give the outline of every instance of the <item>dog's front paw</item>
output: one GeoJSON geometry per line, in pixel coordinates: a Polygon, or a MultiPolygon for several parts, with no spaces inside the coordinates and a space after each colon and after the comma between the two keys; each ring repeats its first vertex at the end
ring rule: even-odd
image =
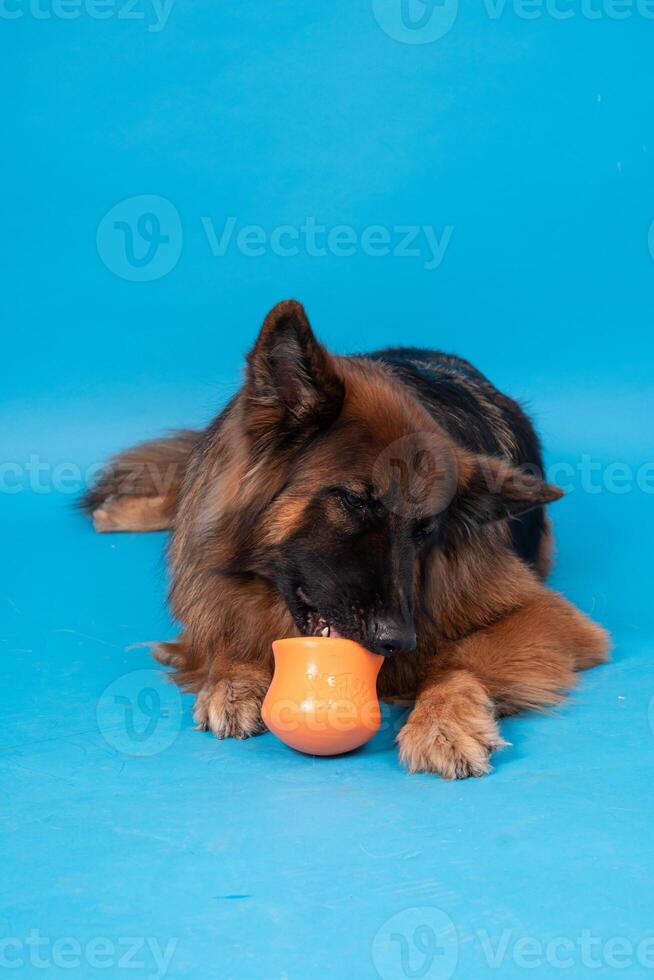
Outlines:
{"type": "Polygon", "coordinates": [[[465,718],[453,717],[450,711],[444,719],[435,716],[425,708],[416,707],[398,736],[400,758],[411,773],[420,772],[436,773],[447,779],[454,779],[483,776],[491,770],[490,757],[492,752],[508,744],[501,738],[495,719],[489,710],[467,711],[465,718]]]}
{"type": "Polygon", "coordinates": [[[221,679],[213,684],[206,685],[197,696],[194,711],[194,718],[199,729],[212,731],[217,738],[234,738],[243,739],[266,731],[261,716],[261,706],[267,685],[254,682],[249,678],[236,676],[221,679]]]}

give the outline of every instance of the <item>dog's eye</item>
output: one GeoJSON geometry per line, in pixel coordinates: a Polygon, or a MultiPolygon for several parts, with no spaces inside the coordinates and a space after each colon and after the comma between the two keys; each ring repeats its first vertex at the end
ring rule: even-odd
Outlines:
{"type": "Polygon", "coordinates": [[[368,505],[366,499],[358,494],[346,488],[342,488],[338,491],[342,501],[348,508],[357,512],[362,513],[366,511],[368,505]]]}

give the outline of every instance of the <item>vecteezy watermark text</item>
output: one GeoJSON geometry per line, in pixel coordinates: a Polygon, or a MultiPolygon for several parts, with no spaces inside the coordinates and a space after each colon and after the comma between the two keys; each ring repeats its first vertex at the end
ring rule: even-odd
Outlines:
{"type": "MultiPolygon", "coordinates": [[[[574,460],[548,462],[544,477],[567,494],[579,492],[595,495],[604,494],[623,495],[636,492],[654,496],[654,460],[645,460],[638,464],[616,460],[610,461],[594,459],[591,454],[582,454],[574,460]]],[[[102,462],[83,467],[72,461],[51,462],[35,452],[22,459],[0,461],[0,494],[15,495],[25,491],[43,495],[54,493],[66,495],[77,495],[96,479],[99,473],[107,468],[102,462]]],[[[180,472],[175,463],[162,468],[144,463],[137,465],[131,463],[122,470],[120,465],[110,466],[119,495],[135,495],[144,480],[159,494],[164,495],[179,480],[180,472]]],[[[525,466],[525,472],[529,473],[530,468],[525,466]]]]}
{"type": "Polygon", "coordinates": [[[169,969],[178,944],[177,938],[170,939],[164,944],[152,937],[120,937],[116,939],[100,936],[91,938],[84,942],[73,936],[68,936],[53,938],[42,934],[38,928],[31,928],[25,935],[0,937],[0,970],[12,971],[7,975],[15,975],[26,967],[47,971],[53,968],[60,970],[70,970],[82,968],[101,971],[113,970],[138,971],[152,980],[163,980],[169,969]]]}
{"type": "Polygon", "coordinates": [[[624,936],[602,936],[585,927],[574,935],[546,937],[522,934],[513,929],[506,928],[496,933],[482,929],[466,935],[465,947],[460,942],[456,927],[450,916],[440,908],[429,906],[407,908],[395,914],[382,924],[372,941],[371,954],[374,966],[382,980],[400,980],[419,977],[423,980],[449,980],[456,975],[467,975],[462,965],[458,968],[460,953],[483,960],[487,969],[501,975],[508,964],[529,973],[535,970],[561,971],[566,975],[580,969],[591,971],[604,969],[625,970],[634,967],[654,971],[654,935],[635,938],[624,936]]]}
{"type": "MultiPolygon", "coordinates": [[[[430,271],[438,269],[443,261],[455,228],[447,223],[439,228],[429,224],[371,224],[361,228],[341,223],[329,225],[321,222],[316,216],[308,215],[298,222],[265,227],[259,224],[241,223],[234,214],[215,222],[210,215],[201,215],[198,220],[213,258],[224,258],[229,252],[255,259],[270,255],[286,259],[302,256],[347,258],[358,254],[373,258],[413,259],[421,262],[424,269],[430,271]]],[[[112,206],[99,222],[96,234],[97,251],[105,266],[116,275],[131,282],[148,282],[160,279],[174,269],[182,253],[183,233],[181,218],[175,206],[167,198],[151,194],[128,197],[112,206]]]]}
{"type": "Polygon", "coordinates": [[[424,270],[433,270],[441,265],[454,230],[453,226],[447,225],[440,231],[430,225],[412,224],[387,226],[379,224],[367,226],[360,231],[348,224],[323,225],[313,216],[307,216],[299,225],[285,224],[268,229],[256,224],[239,225],[236,216],[229,216],[219,229],[210,217],[202,217],[201,222],[214,257],[224,257],[231,247],[247,257],[261,257],[268,253],[285,258],[291,258],[302,254],[320,259],[329,255],[341,258],[351,257],[358,253],[374,258],[422,258],[424,270]]]}
{"type": "MultiPolygon", "coordinates": [[[[479,7],[489,20],[498,21],[508,12],[520,20],[531,21],[546,19],[554,21],[567,21],[574,18],[590,21],[606,20],[621,21],[634,17],[639,17],[645,20],[654,20],[654,0],[483,0],[479,7]]],[[[372,0],[372,8],[375,18],[382,29],[392,39],[408,45],[430,44],[446,36],[455,25],[459,10],[459,0],[372,0]]]]}
{"type": "Polygon", "coordinates": [[[144,23],[150,33],[157,33],[163,30],[169,19],[174,0],[0,0],[0,20],[15,20],[29,18],[40,21],[61,20],[71,21],[86,17],[87,19],[102,21],[110,19],[144,23]]]}

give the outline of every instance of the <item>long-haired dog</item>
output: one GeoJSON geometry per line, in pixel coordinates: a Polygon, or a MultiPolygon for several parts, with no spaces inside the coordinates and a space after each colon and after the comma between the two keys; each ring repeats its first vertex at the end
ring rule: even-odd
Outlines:
{"type": "Polygon", "coordinates": [[[502,745],[497,717],[556,704],[575,681],[575,672],[605,661],[608,635],[544,583],[550,565],[551,533],[544,507],[562,494],[543,480],[540,444],[525,412],[466,361],[432,350],[392,348],[361,356],[333,356],[316,340],[301,304],[285,300],[270,312],[248,357],[245,384],[204,432],[185,431],[129,449],[111,462],[83,500],[99,531],[170,529],[171,606],[184,629],[176,641],[157,645],[157,659],[174,668],[177,681],[196,694],[195,720],[218,737],[248,737],[263,730],[260,708],[272,675],[271,641],[288,635],[317,634],[350,638],[385,657],[379,678],[379,696],[416,702],[398,737],[400,756],[410,770],[435,772],[451,779],[487,773],[492,751],[502,745]]]}

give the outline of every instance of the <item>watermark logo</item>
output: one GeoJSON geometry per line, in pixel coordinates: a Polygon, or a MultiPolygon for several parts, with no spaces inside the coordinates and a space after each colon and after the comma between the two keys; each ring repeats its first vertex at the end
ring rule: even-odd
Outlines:
{"type": "Polygon", "coordinates": [[[424,519],[442,513],[451,502],[457,490],[458,474],[456,457],[447,438],[437,432],[419,431],[396,440],[387,446],[377,458],[374,464],[372,476],[373,484],[381,490],[381,499],[388,511],[401,515],[424,519]]]}
{"type": "Polygon", "coordinates": [[[453,225],[446,225],[440,230],[431,225],[403,224],[388,226],[379,224],[369,225],[359,230],[350,225],[340,224],[330,226],[320,223],[315,216],[309,215],[298,225],[284,224],[268,229],[260,225],[248,224],[239,226],[238,219],[233,215],[227,217],[220,229],[209,216],[202,216],[201,221],[212,255],[217,258],[223,258],[232,248],[246,257],[259,258],[269,254],[284,258],[292,258],[303,255],[313,258],[335,257],[346,258],[359,254],[372,258],[405,258],[422,259],[423,268],[428,271],[440,268],[454,231],[453,225]]]}
{"type": "MultiPolygon", "coordinates": [[[[213,258],[223,258],[232,251],[249,258],[275,257],[344,258],[361,255],[371,258],[407,258],[421,261],[423,269],[430,271],[438,269],[444,260],[454,231],[453,225],[436,226],[419,224],[369,225],[359,229],[347,224],[326,225],[310,214],[297,224],[283,224],[268,228],[257,224],[242,224],[235,215],[227,216],[220,224],[207,215],[202,215],[199,220],[213,258]]],[[[118,277],[131,281],[145,282],[159,279],[175,268],[181,254],[183,235],[180,216],[173,204],[164,198],[152,195],[143,195],[125,199],[113,207],[102,219],[97,230],[97,250],[104,264],[118,277]]]]}
{"type": "MultiPolygon", "coordinates": [[[[651,21],[654,17],[654,0],[482,0],[481,10],[490,21],[497,22],[506,14],[528,22],[547,19],[559,22],[578,18],[592,22],[602,20],[620,21],[636,17],[651,21]]],[[[458,0],[372,0],[372,7],[376,20],[387,35],[397,41],[407,44],[427,44],[443,38],[454,26],[458,13],[458,0]]]]}
{"type": "Polygon", "coordinates": [[[46,971],[83,970],[86,977],[90,972],[111,970],[113,976],[119,971],[135,971],[154,980],[162,980],[167,974],[178,945],[178,938],[169,939],[165,944],[153,937],[119,937],[115,939],[103,936],[93,937],[84,942],[73,936],[52,937],[45,935],[37,928],[32,928],[23,936],[0,936],[0,970],[17,971],[8,975],[21,976],[25,969],[46,971]]]}
{"type": "MultiPolygon", "coordinates": [[[[398,513],[439,513],[448,504],[454,489],[454,467],[449,465],[452,450],[431,433],[418,433],[391,444],[376,460],[373,477],[384,489],[384,504],[398,513]]],[[[25,458],[0,460],[0,494],[13,495],[21,493],[76,495],[95,482],[102,471],[111,473],[119,495],[133,495],[144,481],[150,482],[160,495],[167,493],[180,476],[177,463],[164,467],[146,462],[138,465],[116,463],[107,467],[100,461],[84,467],[71,460],[51,460],[31,452],[25,458]]],[[[604,461],[585,453],[572,460],[548,462],[545,475],[547,481],[556,485],[566,494],[574,493],[624,495],[636,493],[654,496],[654,460],[645,460],[636,465],[622,460],[604,461]]],[[[528,476],[533,468],[525,467],[521,470],[528,476]]]]}
{"type": "Polygon", "coordinates": [[[181,254],[183,235],[180,216],[174,205],[165,198],[154,195],[140,195],[123,200],[110,209],[99,224],[96,237],[98,254],[109,270],[122,279],[134,282],[146,282],[161,279],[175,268],[181,254]]]}
{"type": "Polygon", "coordinates": [[[174,0],[0,0],[0,20],[17,20],[27,17],[39,21],[62,20],[66,21],[77,20],[83,17],[93,20],[102,21],[110,19],[121,21],[133,21],[147,24],[147,32],[156,33],[161,32],[168,22],[174,0]]]}
{"type": "Polygon", "coordinates": [[[444,37],[452,28],[456,20],[458,12],[458,0],[373,0],[373,13],[379,25],[389,37],[402,43],[415,45],[431,43],[444,37]]]}
{"type": "Polygon", "coordinates": [[[458,938],[455,926],[450,917],[439,908],[427,906],[408,908],[389,918],[378,931],[373,940],[371,953],[374,966],[382,980],[450,980],[456,969],[458,961],[458,938]]]}
{"type": "MultiPolygon", "coordinates": [[[[654,970],[654,936],[645,934],[639,937],[617,936],[604,937],[585,927],[576,935],[559,935],[544,937],[519,933],[510,927],[492,933],[484,929],[466,933],[465,953],[485,963],[482,972],[503,976],[508,965],[528,973],[541,970],[576,975],[590,971],[640,969],[640,973],[654,970]]],[[[448,980],[466,970],[458,969],[459,945],[456,927],[450,917],[440,909],[429,906],[406,908],[387,920],[374,937],[371,952],[373,963],[381,980],[448,980]]]]}
{"type": "Polygon", "coordinates": [[[166,673],[153,669],[142,669],[123,675],[107,687],[98,701],[96,712],[98,726],[104,738],[110,746],[125,755],[139,757],[150,756],[160,753],[172,745],[181,730],[182,718],[182,699],[178,688],[170,682],[166,673]]]}
{"type": "Polygon", "coordinates": [[[499,976],[508,963],[524,971],[547,970],[549,975],[554,971],[576,971],[575,976],[582,972],[612,970],[627,970],[635,967],[650,971],[654,966],[654,938],[646,935],[639,942],[624,936],[601,937],[585,927],[575,936],[555,936],[546,939],[531,935],[516,935],[512,929],[504,929],[498,934],[493,935],[484,930],[476,931],[471,938],[471,942],[477,944],[489,969],[498,971],[499,976]]]}

